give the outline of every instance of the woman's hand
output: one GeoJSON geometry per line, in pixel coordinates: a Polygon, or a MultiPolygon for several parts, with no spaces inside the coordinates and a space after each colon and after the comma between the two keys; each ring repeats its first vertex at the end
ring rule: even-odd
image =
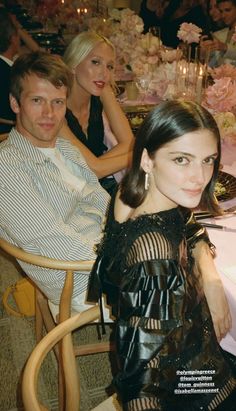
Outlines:
{"type": "Polygon", "coordinates": [[[203,287],[210,311],[216,335],[218,342],[225,336],[232,326],[232,322],[228,304],[224,291],[222,283],[220,279],[212,280],[203,282],[203,287]]]}
{"type": "Polygon", "coordinates": [[[208,304],[212,319],[217,339],[219,342],[227,333],[231,329],[232,325],[231,315],[228,304],[220,277],[217,271],[214,263],[213,256],[208,244],[203,241],[199,241],[195,246],[193,251],[193,255],[195,259],[196,267],[201,276],[203,290],[208,304]]]}
{"type": "Polygon", "coordinates": [[[226,51],[227,49],[227,45],[224,43],[215,38],[213,39],[208,39],[208,37],[206,36],[202,36],[200,43],[200,45],[201,49],[206,50],[211,52],[214,51],[226,51]]]}

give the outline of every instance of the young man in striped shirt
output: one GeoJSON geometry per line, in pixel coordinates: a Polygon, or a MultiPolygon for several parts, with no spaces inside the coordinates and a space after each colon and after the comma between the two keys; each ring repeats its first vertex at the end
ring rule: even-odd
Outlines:
{"type": "MultiPolygon", "coordinates": [[[[12,72],[10,101],[12,109],[16,114],[16,127],[12,129],[7,140],[0,145],[0,167],[1,171],[0,192],[0,236],[10,242],[29,252],[54,258],[70,260],[83,260],[95,258],[94,245],[100,242],[103,221],[109,200],[108,194],[100,185],[96,176],[89,168],[79,150],[68,141],[59,137],[66,109],[66,100],[72,84],[72,74],[60,58],[43,52],[35,52],[20,56],[13,65],[12,72]]],[[[21,263],[24,270],[47,296],[52,303],[58,305],[64,280],[64,272],[43,269],[21,263]]],[[[84,302],[89,273],[78,273],[75,275],[72,308],[78,312],[85,308],[84,302]]]]}

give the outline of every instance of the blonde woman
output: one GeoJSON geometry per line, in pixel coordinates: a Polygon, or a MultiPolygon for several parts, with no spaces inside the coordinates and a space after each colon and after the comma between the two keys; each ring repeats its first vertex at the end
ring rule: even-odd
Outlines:
{"type": "Polygon", "coordinates": [[[69,95],[66,117],[66,122],[62,129],[62,135],[72,141],[81,151],[91,169],[96,173],[102,184],[108,191],[111,191],[116,182],[112,175],[117,172],[127,167],[131,156],[133,137],[131,129],[127,120],[115,97],[112,87],[115,62],[115,53],[114,48],[108,39],[99,35],[94,32],[83,32],[74,38],[66,50],[64,60],[71,70],[74,75],[74,80],[71,94],[69,95]],[[107,138],[108,136],[110,146],[114,146],[108,151],[106,138],[107,138]]]}

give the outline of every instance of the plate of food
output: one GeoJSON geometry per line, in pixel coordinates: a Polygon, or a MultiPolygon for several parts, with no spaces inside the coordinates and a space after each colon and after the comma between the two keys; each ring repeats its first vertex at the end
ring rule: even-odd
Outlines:
{"type": "Polygon", "coordinates": [[[128,119],[133,132],[136,133],[138,129],[142,123],[147,114],[153,109],[155,105],[142,105],[138,106],[126,106],[124,109],[126,116],[128,119]]]}
{"type": "Polygon", "coordinates": [[[218,201],[225,201],[230,200],[236,197],[236,178],[232,175],[222,171],[219,171],[219,174],[218,179],[215,186],[215,194],[218,201]]]}

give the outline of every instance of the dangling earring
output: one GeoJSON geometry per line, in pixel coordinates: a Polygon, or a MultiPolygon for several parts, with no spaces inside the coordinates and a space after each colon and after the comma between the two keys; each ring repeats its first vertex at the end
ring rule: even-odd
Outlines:
{"type": "Polygon", "coordinates": [[[147,190],[148,190],[149,186],[149,174],[147,173],[145,173],[145,180],[144,189],[147,190]]]}

